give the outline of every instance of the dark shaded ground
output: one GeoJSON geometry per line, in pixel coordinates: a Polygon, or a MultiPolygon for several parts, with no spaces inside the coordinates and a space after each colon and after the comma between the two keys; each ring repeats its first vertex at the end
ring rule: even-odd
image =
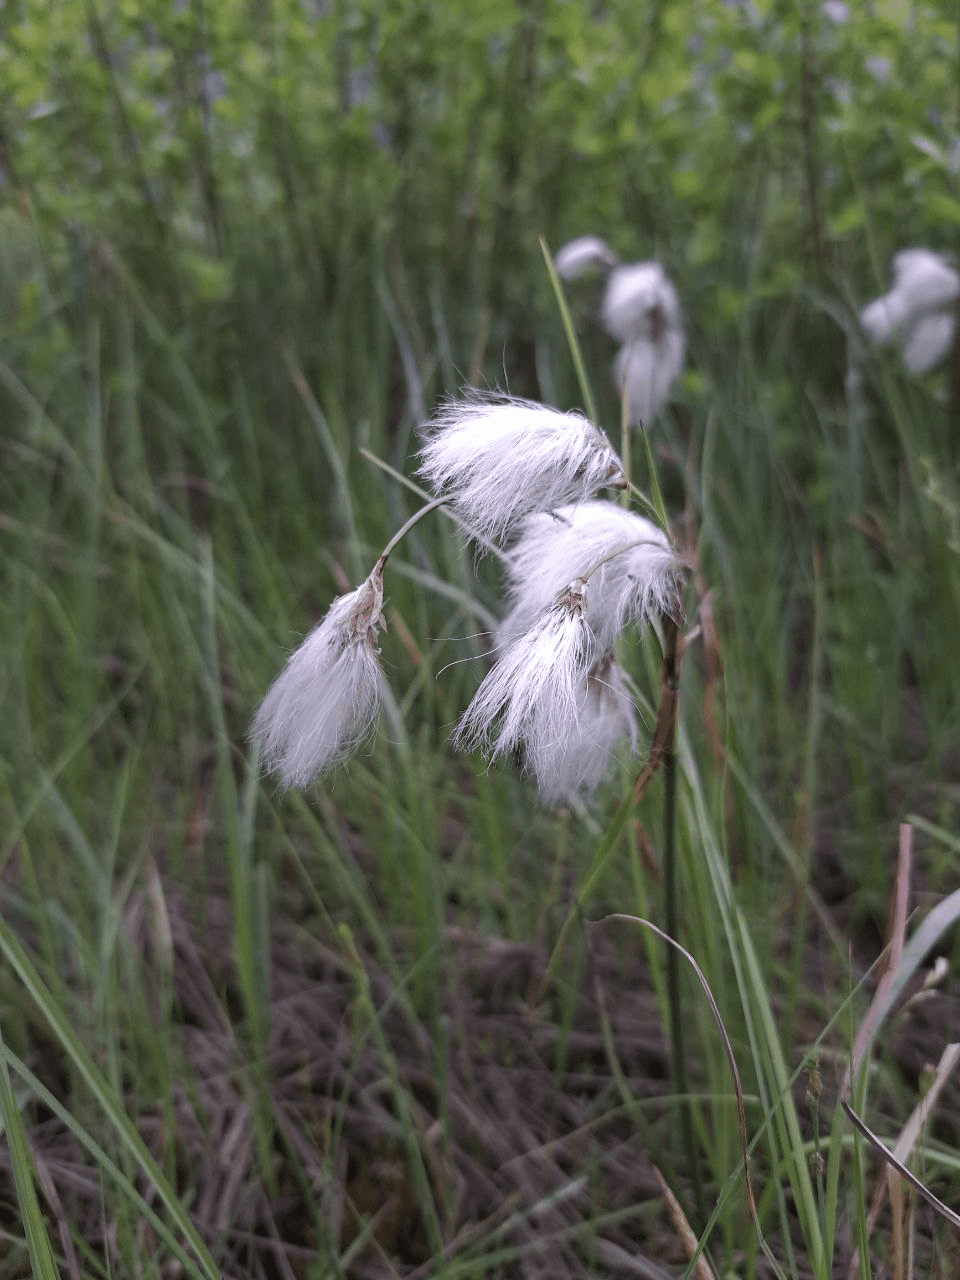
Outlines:
{"type": "MultiPolygon", "coordinates": [[[[240,1012],[230,962],[229,906],[225,896],[210,895],[196,918],[179,888],[165,886],[176,1037],[168,1047],[174,1079],[183,1079],[170,1109],[131,1097],[141,1132],[164,1167],[173,1167],[195,1222],[228,1277],[296,1278],[337,1273],[334,1258],[353,1245],[346,1272],[349,1277],[431,1276],[431,1232],[441,1239],[447,1255],[489,1257],[473,1274],[525,1277],[598,1275],[660,1277],[680,1274],[686,1261],[657,1189],[651,1154],[685,1205],[694,1203],[685,1178],[669,1162],[680,1147],[675,1116],[659,1100],[670,1092],[668,1049],[638,947],[594,930],[569,1003],[569,1032],[564,1035],[562,986],[534,1011],[529,998],[546,960],[528,946],[449,931],[445,991],[396,991],[395,981],[367,956],[360,964],[342,938],[322,942],[290,918],[275,920],[270,969],[272,1024],[262,1068],[255,1071],[223,1009],[240,1012]],[[606,1016],[624,1085],[644,1106],[628,1110],[602,1033],[606,1016]],[[439,1215],[429,1224],[418,1207],[417,1170],[429,1181],[439,1215]],[[401,1118],[404,1107],[420,1139],[414,1154],[401,1118]],[[275,1116],[273,1131],[256,1131],[256,1113],[275,1116]],[[270,1095],[270,1107],[255,1107],[258,1089],[270,1095]]],[[[116,1259],[114,1225],[104,1219],[100,1176],[58,1119],[39,1112],[29,1136],[59,1199],[61,1213],[98,1258],[116,1259]]],[[[910,1083],[960,1027],[957,999],[936,993],[902,1014],[890,1032],[894,1055],[910,1083]]],[[[150,897],[133,897],[124,924],[154,1000],[162,996],[150,897]]],[[[933,1244],[932,1216],[922,1209],[917,1218],[925,1276],[957,1274],[933,1244]]],[[[0,1148],[0,1226],[18,1228],[5,1150],[0,1148]]],[[[34,1064],[51,1089],[63,1097],[61,1070],[49,1045],[34,1064]]],[[[938,1137],[956,1141],[957,1089],[940,1109],[938,1137]]],[[[822,1063],[827,1107],[839,1068],[822,1063]]],[[[811,978],[819,987],[814,961],[823,949],[811,935],[811,978]]],[[[143,1249],[151,1252],[152,1231],[141,1222],[143,1249]]]]}

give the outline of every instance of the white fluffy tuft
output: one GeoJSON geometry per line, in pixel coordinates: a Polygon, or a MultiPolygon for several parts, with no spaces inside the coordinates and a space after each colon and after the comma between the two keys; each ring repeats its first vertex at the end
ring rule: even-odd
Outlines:
{"type": "Polygon", "coordinates": [[[642,338],[656,339],[662,329],[681,327],[679,299],[675,288],[658,262],[650,261],[620,266],[611,273],[602,304],[602,321],[609,333],[623,344],[642,338]]]}
{"type": "Polygon", "coordinates": [[[625,688],[622,672],[611,653],[607,653],[595,663],[586,677],[584,687],[577,703],[577,714],[554,737],[544,733],[532,736],[524,761],[536,780],[540,794],[545,803],[554,805],[589,796],[601,782],[616,759],[615,750],[625,738],[629,740],[631,756],[637,750],[637,730],[634,705],[625,688]]]}
{"type": "Polygon", "coordinates": [[[479,397],[447,405],[427,429],[419,468],[437,494],[448,499],[452,508],[474,534],[496,541],[504,537],[526,515],[590,497],[601,487],[624,484],[622,466],[604,434],[579,413],[563,413],[523,399],[479,397]]]}
{"type": "Polygon", "coordinates": [[[611,502],[593,501],[559,509],[555,514],[540,513],[529,517],[518,540],[507,556],[508,613],[495,634],[498,647],[506,647],[527,631],[566,583],[583,575],[607,555],[625,548],[601,565],[590,577],[585,603],[585,618],[602,651],[611,650],[620,631],[631,622],[642,622],[654,612],[679,617],[678,561],[664,533],[644,517],[611,502]]]}
{"type": "Polygon", "coordinates": [[[623,344],[615,364],[615,377],[618,388],[626,397],[629,423],[649,425],[683,367],[685,343],[677,291],[658,262],[650,261],[618,267],[611,274],[602,304],[602,320],[609,333],[623,344]]]}
{"type": "Polygon", "coordinates": [[[910,373],[918,375],[930,370],[945,356],[952,346],[954,333],[954,316],[950,312],[929,314],[919,319],[904,337],[903,350],[904,364],[910,373]]]}
{"type": "Polygon", "coordinates": [[[626,398],[628,422],[633,425],[640,423],[648,427],[667,398],[671,387],[683,368],[685,342],[682,330],[668,328],[658,342],[645,338],[634,341],[621,348],[614,366],[615,379],[622,396],[626,398]]]}
{"type": "Polygon", "coordinates": [[[284,786],[304,788],[316,777],[354,752],[373,729],[381,703],[384,684],[376,646],[377,629],[384,626],[381,611],[383,600],[382,578],[379,567],[357,590],[334,600],[326,615],[291,656],[266,695],[250,731],[259,740],[265,768],[279,774],[284,786]]]}
{"type": "Polygon", "coordinates": [[[579,704],[585,696],[585,678],[596,656],[596,641],[584,618],[585,584],[577,579],[556,593],[527,631],[511,639],[480,686],[455,731],[453,742],[457,748],[482,748],[492,759],[521,747],[534,755],[559,739],[576,720],[579,704]]]}
{"type": "Polygon", "coordinates": [[[861,325],[876,343],[883,344],[896,339],[900,342],[906,368],[913,374],[923,373],[932,368],[949,350],[953,340],[954,324],[953,310],[960,295],[960,275],[939,255],[922,248],[911,248],[898,253],[893,260],[893,286],[887,294],[869,304],[860,314],[861,325]]]}
{"type": "Polygon", "coordinates": [[[554,260],[557,274],[566,279],[571,279],[590,269],[608,270],[616,265],[618,258],[603,240],[594,235],[585,235],[568,242],[557,253],[554,260]]]}

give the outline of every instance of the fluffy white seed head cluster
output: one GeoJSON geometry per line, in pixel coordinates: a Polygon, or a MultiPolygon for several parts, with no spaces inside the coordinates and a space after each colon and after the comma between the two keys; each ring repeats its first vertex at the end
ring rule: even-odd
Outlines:
{"type": "Polygon", "coordinates": [[[592,664],[597,643],[584,618],[585,582],[576,578],[558,592],[528,629],[512,638],[482,683],[453,735],[456,747],[484,749],[492,760],[502,754],[546,740],[561,740],[576,720],[588,670],[592,664]]]}
{"type": "Polygon", "coordinates": [[[960,295],[960,275],[939,255],[923,248],[912,248],[898,253],[893,260],[893,284],[889,293],[872,302],[861,312],[860,321],[866,331],[879,345],[897,340],[901,346],[904,363],[910,373],[919,374],[931,369],[946,355],[953,342],[955,306],[960,295]]]}
{"type": "Polygon", "coordinates": [[[503,539],[526,515],[590,497],[605,486],[624,486],[623,467],[604,434],[586,418],[576,413],[563,413],[532,402],[510,398],[478,397],[447,405],[430,424],[420,456],[420,472],[439,496],[447,498],[452,509],[475,535],[495,541],[503,539]]]}
{"type": "Polygon", "coordinates": [[[653,613],[679,615],[678,561],[665,535],[648,520],[608,501],[590,501],[528,516],[515,543],[506,554],[508,610],[494,636],[498,658],[457,728],[456,745],[483,748],[491,758],[520,748],[545,802],[554,803],[590,793],[608,772],[617,744],[628,737],[632,751],[636,745],[634,710],[611,652],[621,631],[631,623],[643,624],[653,613]]]}
{"type": "Polygon", "coordinates": [[[326,615],[291,656],[264,699],[252,726],[252,734],[259,740],[265,768],[278,774],[284,786],[305,787],[316,777],[354,752],[374,727],[382,700],[383,677],[378,658],[377,631],[384,626],[382,615],[383,595],[382,571],[380,564],[358,589],[334,600],[326,615]]]}
{"type": "Polygon", "coordinates": [[[560,274],[571,278],[589,268],[606,267],[610,272],[601,307],[601,319],[605,328],[621,345],[614,370],[617,386],[626,400],[629,422],[649,425],[668,396],[671,387],[683,368],[685,344],[678,294],[662,267],[656,260],[618,266],[615,256],[598,237],[586,236],[566,244],[556,255],[555,263],[560,274]]]}
{"type": "Polygon", "coordinates": [[[622,671],[611,653],[606,653],[593,664],[578,695],[576,717],[563,726],[563,730],[554,740],[542,735],[531,740],[526,750],[526,764],[536,779],[541,797],[550,806],[590,795],[604,779],[616,757],[617,747],[627,739],[631,755],[637,751],[637,729],[634,703],[626,690],[622,671]]]}
{"type": "Polygon", "coordinates": [[[497,644],[502,647],[528,629],[570,577],[586,575],[595,565],[586,594],[585,616],[601,652],[612,649],[620,632],[630,623],[642,623],[653,614],[679,615],[678,560],[663,532],[646,518],[611,502],[592,501],[529,517],[515,545],[507,552],[506,571],[509,609],[496,634],[497,644]]]}
{"type": "MultiPolygon", "coordinates": [[[[586,794],[600,782],[621,740],[637,746],[634,710],[611,652],[622,629],[656,612],[679,615],[678,562],[665,535],[647,520],[619,506],[591,497],[600,487],[626,484],[622,465],[603,434],[581,415],[560,413],[531,402],[479,397],[444,408],[427,434],[420,468],[472,533],[499,541],[510,535],[506,551],[508,611],[495,636],[498,655],[453,735],[457,746],[483,749],[491,759],[519,749],[548,803],[586,794]]],[[[386,547],[373,572],[358,589],[335,600],[324,618],[291,657],[266,696],[253,724],[265,764],[288,786],[304,786],[352,752],[373,729],[385,690],[376,637],[383,625],[383,569],[398,538],[437,502],[418,511],[386,547]]]]}

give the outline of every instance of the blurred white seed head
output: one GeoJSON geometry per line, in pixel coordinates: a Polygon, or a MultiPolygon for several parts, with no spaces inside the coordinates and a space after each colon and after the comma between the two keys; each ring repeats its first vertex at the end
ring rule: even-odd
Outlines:
{"type": "Polygon", "coordinates": [[[923,248],[913,248],[898,253],[893,260],[893,285],[889,293],[869,304],[860,314],[861,325],[876,342],[882,344],[895,340],[900,342],[905,365],[911,373],[918,374],[930,369],[947,353],[953,341],[954,321],[953,310],[960,295],[960,275],[939,255],[923,248]]]}
{"type": "Polygon", "coordinates": [[[666,329],[681,327],[679,299],[675,288],[658,262],[649,261],[617,267],[611,274],[603,300],[601,318],[605,327],[614,338],[624,344],[643,338],[657,342],[666,329]]]}
{"type": "Polygon", "coordinates": [[[526,752],[525,763],[535,777],[542,798],[546,804],[556,804],[589,796],[606,776],[616,759],[616,749],[627,738],[632,756],[637,750],[637,730],[634,704],[626,690],[622,671],[609,651],[595,662],[585,678],[583,689],[578,697],[576,716],[552,737],[546,733],[533,735],[526,752]]]}
{"type": "Polygon", "coordinates": [[[373,729],[381,703],[384,681],[378,658],[377,631],[385,626],[382,615],[383,595],[382,568],[380,564],[357,590],[335,599],[325,616],[293,654],[269,690],[255,718],[251,732],[259,740],[264,767],[279,774],[285,787],[302,787],[356,750],[373,729]]]}
{"type": "Polygon", "coordinates": [[[641,423],[646,427],[652,423],[658,410],[667,399],[671,386],[682,371],[684,359],[684,335],[681,329],[667,329],[658,342],[645,337],[622,346],[615,361],[614,370],[615,381],[627,405],[627,420],[632,426],[641,423]]]}
{"type": "Polygon", "coordinates": [[[615,365],[615,379],[627,402],[629,422],[649,425],[683,367],[685,342],[676,290],[659,263],[651,261],[618,267],[611,274],[602,305],[602,320],[608,331],[623,344],[615,365]]]}
{"type": "Polygon", "coordinates": [[[589,270],[609,270],[617,264],[618,260],[616,255],[602,239],[593,235],[585,235],[568,242],[556,253],[554,261],[557,272],[562,278],[571,279],[589,270]]]}
{"type": "Polygon", "coordinates": [[[575,722],[579,705],[585,695],[585,678],[597,655],[594,636],[584,619],[586,584],[577,578],[560,589],[526,631],[510,640],[481,684],[455,731],[453,742],[457,748],[482,748],[491,759],[520,747],[535,755],[545,743],[557,740],[575,722]]]}
{"type": "Polygon", "coordinates": [[[681,566],[664,533],[649,520],[614,503],[597,500],[529,516],[516,543],[507,554],[508,611],[496,633],[497,647],[506,647],[527,631],[566,583],[585,574],[600,561],[604,561],[591,576],[585,599],[585,618],[602,651],[612,649],[621,630],[631,623],[641,623],[654,613],[681,616],[678,577],[681,566]]]}
{"type": "Polygon", "coordinates": [[[563,413],[529,401],[509,397],[478,397],[446,405],[426,430],[419,471],[476,535],[494,540],[502,538],[528,514],[587,498],[605,486],[624,486],[623,466],[602,431],[579,413],[563,413]]]}

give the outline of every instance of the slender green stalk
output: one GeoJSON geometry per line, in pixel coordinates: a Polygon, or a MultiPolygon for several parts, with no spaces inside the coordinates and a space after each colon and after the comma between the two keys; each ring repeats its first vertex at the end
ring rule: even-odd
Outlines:
{"type": "MultiPolygon", "coordinates": [[[[59,1275],[34,1184],[34,1169],[23,1119],[13,1094],[5,1057],[0,1057],[0,1117],[7,1142],[10,1165],[12,1172],[34,1280],[58,1280],[59,1275]]],[[[5,1048],[0,1033],[0,1054],[5,1048]]]]}
{"type": "Polygon", "coordinates": [[[542,235],[539,240],[541,250],[560,313],[569,348],[575,369],[586,415],[593,423],[597,424],[597,413],[581,352],[560,282],[555,269],[552,256],[542,235]]]}
{"type": "Polygon", "coordinates": [[[119,1098],[81,1041],[66,1015],[53,998],[34,967],[21,943],[5,921],[0,918],[0,950],[30,995],[37,1010],[109,1120],[122,1145],[140,1167],[181,1234],[190,1245],[204,1274],[211,1280],[220,1280],[220,1272],[173,1188],[157,1164],[119,1098]]]}
{"type": "MultiPolygon", "coordinates": [[[[699,1225],[706,1223],[707,1214],[694,1131],[689,1089],[681,991],[680,956],[675,946],[667,948],[667,988],[669,1001],[671,1042],[673,1057],[673,1085],[675,1093],[681,1097],[681,1125],[689,1175],[693,1186],[699,1225]]],[[[678,860],[676,845],[677,803],[676,717],[674,715],[663,751],[664,789],[664,872],[666,933],[679,942],[680,925],[679,910],[678,860]]],[[[663,623],[664,637],[663,679],[667,688],[678,692],[680,668],[679,633],[677,624],[667,617],[663,623]]]]}

